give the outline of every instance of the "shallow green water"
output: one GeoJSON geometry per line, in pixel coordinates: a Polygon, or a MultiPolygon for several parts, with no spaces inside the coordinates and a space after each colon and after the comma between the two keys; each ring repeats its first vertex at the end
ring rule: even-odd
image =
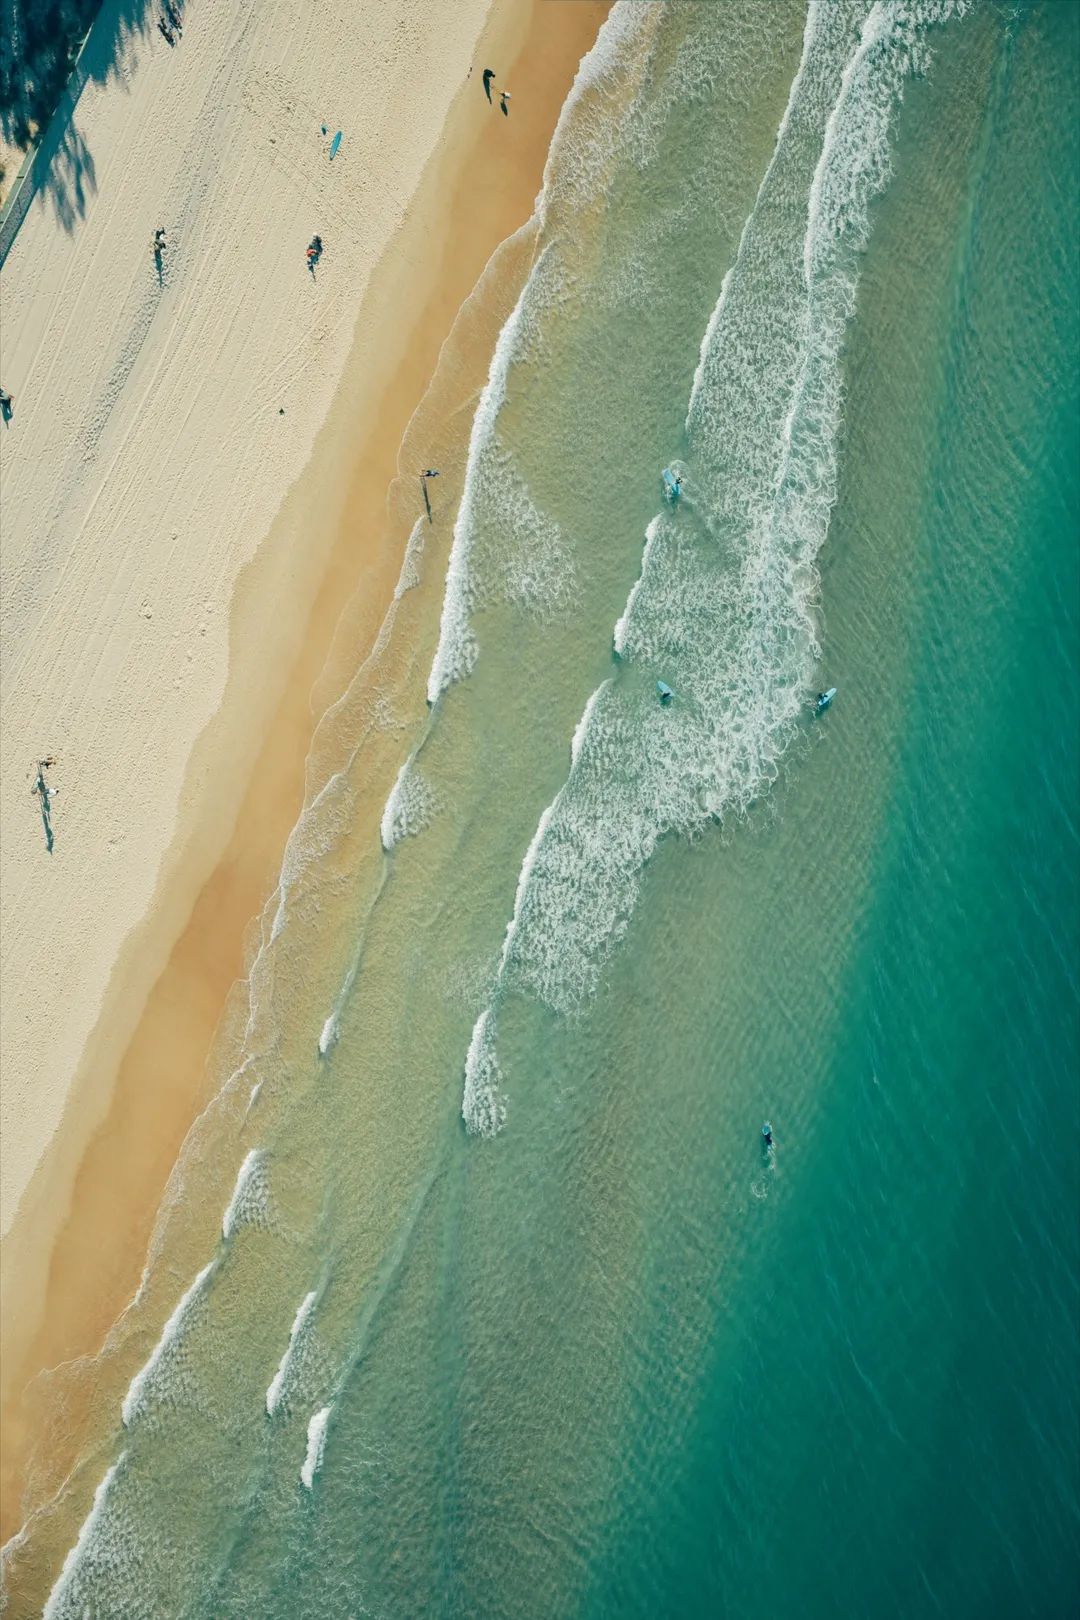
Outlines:
{"type": "Polygon", "coordinates": [[[403,598],[393,657],[455,672],[430,714],[401,714],[389,672],[356,723],[368,741],[322,801],[255,986],[241,1072],[190,1154],[188,1203],[230,1186],[244,1153],[256,1152],[218,1244],[190,1212],[151,1273],[145,1323],[119,1352],[135,1382],[73,1492],[14,1561],[12,1613],[36,1581],[58,1616],[1056,1616],[1080,1600],[1076,1355],[1080,1266],[1077,1068],[1077,7],[982,7],[939,24],[857,4],[821,9],[733,4],[617,11],[601,70],[556,141],[537,268],[524,292],[501,407],[475,440],[458,527],[468,645],[434,630],[446,548],[422,559],[423,590],[403,598]],[[387,853],[349,839],[351,776],[417,746],[403,836],[387,853]],[[673,459],[687,472],[681,507],[663,509],[657,472],[673,459]],[[806,700],[822,684],[840,688],[831,714],[812,722],[806,700]],[[59,1575],[95,1487],[111,1467],[78,1546],[59,1575]],[[213,1263],[154,1350],[168,1312],[213,1263]],[[657,676],[677,689],[670,711],[655,702],[657,676]]]}

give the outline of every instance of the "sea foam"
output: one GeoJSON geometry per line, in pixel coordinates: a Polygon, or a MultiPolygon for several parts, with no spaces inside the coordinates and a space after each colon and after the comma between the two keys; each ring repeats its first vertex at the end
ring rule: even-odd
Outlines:
{"type": "Polygon", "coordinates": [[[269,1195],[265,1172],[265,1153],[253,1148],[245,1157],[238,1172],[233,1194],[223,1215],[222,1226],[223,1239],[228,1240],[239,1225],[247,1223],[259,1225],[265,1224],[269,1213],[269,1195]]]}
{"type": "Polygon", "coordinates": [[[306,1454],[300,1472],[301,1481],[308,1490],[312,1488],[314,1479],[322,1464],[327,1428],[333,1405],[327,1405],[315,1413],[309,1421],[307,1429],[307,1443],[306,1454]]]}
{"type": "Polygon", "coordinates": [[[291,1328],[288,1343],[279,1363],[277,1370],[266,1392],[265,1403],[267,1414],[273,1416],[279,1405],[293,1366],[298,1349],[302,1341],[317,1298],[316,1290],[312,1290],[305,1297],[298,1308],[291,1328]]]}
{"type": "Polygon", "coordinates": [[[512,366],[525,355],[537,316],[563,296],[565,277],[559,256],[561,222],[572,219],[580,199],[602,194],[601,176],[621,152],[632,110],[634,86],[640,81],[660,22],[652,7],[621,1],[607,16],[590,51],[582,58],[573,86],[560,111],[532,220],[522,229],[538,232],[542,244],[512,311],[501,329],[472,423],[462,495],[455,524],[444,590],[438,641],[427,684],[427,702],[433,706],[449,684],[470,674],[479,651],[471,617],[478,600],[496,594],[531,611],[548,612],[569,596],[573,584],[570,551],[556,524],[537,508],[521,476],[497,440],[497,420],[505,402],[512,366]],[[480,568],[475,554],[482,506],[492,506],[501,543],[480,568]],[[586,111],[590,95],[597,103],[595,116],[586,111]]]}
{"type": "Polygon", "coordinates": [[[435,812],[436,804],[434,793],[415,763],[414,757],[410,756],[401,766],[385,805],[380,823],[380,839],[384,850],[388,852],[405,837],[414,836],[426,828],[435,812]]]}
{"type": "MultiPolygon", "coordinates": [[[[648,679],[620,678],[577,724],[570,777],[541,818],[523,862],[500,963],[497,991],[523,989],[568,1012],[596,988],[604,963],[629,924],[644,864],[665,832],[691,832],[709,817],[742,813],[770,781],[802,711],[818,651],[815,634],[816,561],[836,495],[844,335],[855,306],[860,254],[869,236],[869,204],[889,178],[889,135],[905,79],[927,63],[926,25],[960,9],[947,1],[878,0],[872,8],[854,3],[810,7],[799,62],[768,167],[702,341],[685,423],[697,508],[661,512],[648,526],[641,570],[613,633],[620,659],[645,666],[648,679]],[[676,703],[661,712],[653,691],[652,672],[660,670],[677,690],[676,703]]],[[[464,1113],[472,1129],[496,1129],[506,1112],[492,1003],[475,1025],[466,1061],[464,1113]]]]}
{"type": "Polygon", "coordinates": [[[126,1452],[122,1452],[116,1462],[109,1468],[96,1488],[90,1510],[80,1529],[75,1543],[66,1556],[59,1576],[49,1594],[42,1612],[42,1620],[65,1620],[65,1616],[78,1614],[87,1615],[91,1613],[89,1605],[83,1608],[77,1588],[79,1574],[102,1520],[109,1491],[125,1460],[126,1452]]]}
{"type": "MultiPolygon", "coordinates": [[[[500,1089],[501,1075],[495,1054],[495,1017],[493,1003],[481,1013],[475,1023],[466,1057],[462,1115],[470,1134],[494,1136],[505,1122],[505,1101],[500,1089]]],[[[566,783],[542,814],[520,867],[513,911],[505,932],[492,993],[496,998],[502,988],[535,862],[549,824],[567,788],[566,783]]],[[[571,781],[583,738],[598,701],[611,683],[609,678],[591,694],[571,742],[571,781]]]]}
{"type": "Polygon", "coordinates": [[[438,641],[427,685],[427,701],[433,705],[446,687],[472,670],[477,648],[469,620],[472,584],[470,574],[470,555],[475,532],[477,495],[483,459],[492,449],[496,419],[505,401],[509,371],[514,358],[530,288],[539,265],[534,265],[499,336],[472,423],[462,495],[455,523],[446,578],[438,641]]]}
{"type": "Polygon", "coordinates": [[[146,1363],[134,1376],[122,1403],[122,1419],[127,1428],[144,1408],[156,1385],[166,1377],[170,1359],[180,1342],[192,1312],[217,1263],[216,1259],[210,1261],[198,1274],[183,1295],[165,1324],[159,1339],[146,1363]]]}

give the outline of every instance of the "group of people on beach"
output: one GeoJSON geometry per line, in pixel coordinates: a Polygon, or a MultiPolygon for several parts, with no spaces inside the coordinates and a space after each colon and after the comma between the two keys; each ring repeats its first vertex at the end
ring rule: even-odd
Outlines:
{"type": "MultiPolygon", "coordinates": [[[[492,84],[495,74],[494,70],[485,69],[482,75],[484,91],[488,101],[492,104],[492,84]]],[[[508,102],[511,97],[511,93],[502,89],[499,93],[500,99],[499,105],[504,116],[508,116],[508,102]]]]}
{"type": "Polygon", "coordinates": [[[157,24],[159,30],[170,46],[175,46],[178,37],[182,37],[182,14],[179,8],[170,0],[166,0],[157,24]]]}

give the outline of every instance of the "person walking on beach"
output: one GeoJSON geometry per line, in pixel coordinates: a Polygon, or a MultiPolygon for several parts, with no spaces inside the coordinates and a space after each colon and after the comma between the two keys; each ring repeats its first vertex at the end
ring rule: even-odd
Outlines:
{"type": "Polygon", "coordinates": [[[495,75],[493,70],[489,69],[485,69],[482,76],[483,80],[484,92],[490,104],[492,100],[491,93],[491,82],[495,75]]]}
{"type": "Polygon", "coordinates": [[[508,116],[508,102],[511,97],[509,92],[504,90],[500,92],[500,108],[504,116],[508,116]]]}
{"type": "Polygon", "coordinates": [[[422,492],[429,523],[433,522],[433,516],[427,486],[428,479],[440,476],[437,469],[426,468],[420,476],[422,492]]]}
{"type": "Polygon", "coordinates": [[[54,841],[54,836],[51,821],[51,802],[59,790],[48,785],[45,776],[45,771],[56,763],[53,756],[37,761],[36,776],[30,793],[38,799],[46,841],[47,852],[52,853],[54,841]]]}

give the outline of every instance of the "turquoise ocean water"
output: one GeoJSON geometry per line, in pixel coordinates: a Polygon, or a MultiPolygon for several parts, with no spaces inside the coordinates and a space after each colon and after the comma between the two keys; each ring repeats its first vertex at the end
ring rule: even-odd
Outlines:
{"type": "Polygon", "coordinates": [[[96,1440],[8,1554],[8,1612],[56,1617],[655,1616],[1066,1617],[1080,1606],[1080,1106],[1078,1102],[1078,6],[731,0],[731,4],[616,5],[559,123],[525,275],[489,276],[490,369],[461,466],[444,474],[453,519],[413,531],[392,622],[321,730],[308,798],[236,1017],[221,1037],[224,1091],[188,1141],[140,1294],[97,1363],[57,1373],[97,1392],[96,1440]],[[685,474],[678,506],[662,501],[662,466],[685,474]],[[815,721],[809,699],[836,685],[834,709],[815,721]]]}

